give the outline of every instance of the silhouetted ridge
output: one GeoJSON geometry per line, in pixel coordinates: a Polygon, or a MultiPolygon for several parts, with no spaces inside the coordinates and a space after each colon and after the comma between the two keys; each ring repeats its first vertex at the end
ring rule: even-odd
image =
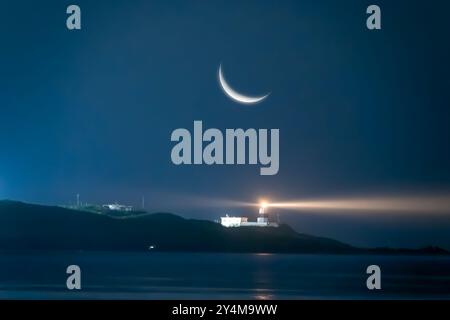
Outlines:
{"type": "Polygon", "coordinates": [[[148,250],[151,245],[155,251],[235,252],[310,253],[381,253],[404,254],[447,254],[448,252],[438,247],[430,247],[418,250],[381,248],[371,249],[356,248],[344,243],[332,239],[296,233],[288,224],[277,227],[254,227],[226,228],[217,223],[203,220],[186,219],[170,213],[158,213],[127,217],[113,217],[103,214],[75,210],[54,206],[36,205],[6,200],[0,202],[0,250],[126,250],[141,251],[148,250]]]}

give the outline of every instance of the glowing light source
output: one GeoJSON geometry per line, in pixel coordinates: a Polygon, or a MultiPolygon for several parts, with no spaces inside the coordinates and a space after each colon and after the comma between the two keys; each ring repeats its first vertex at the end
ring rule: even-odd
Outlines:
{"type": "Polygon", "coordinates": [[[267,201],[263,200],[260,202],[260,207],[265,209],[269,206],[268,205],[267,201]]]}
{"type": "Polygon", "coordinates": [[[262,201],[261,199],[260,204],[259,214],[264,214],[268,206],[268,205],[267,201],[263,200],[262,201]]]}

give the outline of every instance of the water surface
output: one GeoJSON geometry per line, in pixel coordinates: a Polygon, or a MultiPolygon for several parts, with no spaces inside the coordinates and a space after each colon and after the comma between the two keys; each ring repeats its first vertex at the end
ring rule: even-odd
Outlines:
{"type": "Polygon", "coordinates": [[[63,253],[0,253],[0,298],[29,299],[337,299],[450,299],[450,257],[416,256],[387,256],[251,254],[177,253],[79,252],[63,253]],[[382,272],[382,291],[369,291],[366,287],[366,267],[372,264],[380,265],[382,272]],[[70,291],[66,289],[66,267],[72,264],[79,265],[82,271],[82,291],[70,291]]]}

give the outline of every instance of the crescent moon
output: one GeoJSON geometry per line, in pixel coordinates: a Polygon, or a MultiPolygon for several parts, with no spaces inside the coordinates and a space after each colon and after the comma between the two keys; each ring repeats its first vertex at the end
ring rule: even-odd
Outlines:
{"type": "Polygon", "coordinates": [[[237,102],[244,104],[254,104],[262,101],[267,98],[270,94],[269,92],[268,94],[261,96],[247,96],[240,93],[231,88],[224,78],[221,63],[219,66],[218,75],[218,79],[221,86],[221,87],[225,93],[227,95],[232,99],[237,102]]]}

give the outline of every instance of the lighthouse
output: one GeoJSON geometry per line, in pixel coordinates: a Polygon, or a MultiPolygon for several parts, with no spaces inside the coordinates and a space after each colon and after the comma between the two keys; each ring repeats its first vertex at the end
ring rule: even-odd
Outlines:
{"type": "Polygon", "coordinates": [[[262,202],[259,207],[259,213],[256,221],[249,221],[247,217],[235,216],[229,216],[228,213],[225,217],[221,217],[220,223],[225,227],[278,227],[278,223],[270,222],[267,211],[268,204],[266,202],[262,202]]]}
{"type": "Polygon", "coordinates": [[[267,213],[267,203],[263,202],[262,202],[259,209],[259,214],[257,219],[257,223],[263,225],[269,225],[269,219],[267,213]]]}

